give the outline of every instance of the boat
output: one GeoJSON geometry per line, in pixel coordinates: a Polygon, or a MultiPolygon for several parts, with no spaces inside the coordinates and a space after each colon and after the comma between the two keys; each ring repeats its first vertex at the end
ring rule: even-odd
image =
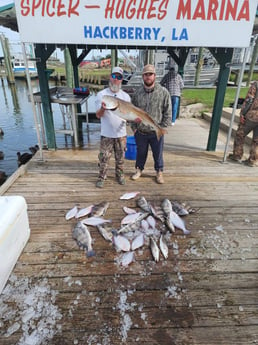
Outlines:
{"type": "MultiPolygon", "coordinates": [[[[12,62],[12,66],[15,78],[26,78],[26,67],[23,59],[21,59],[15,58],[12,62]]],[[[33,61],[28,61],[28,65],[29,73],[31,78],[37,78],[38,76],[37,69],[33,61]]]]}

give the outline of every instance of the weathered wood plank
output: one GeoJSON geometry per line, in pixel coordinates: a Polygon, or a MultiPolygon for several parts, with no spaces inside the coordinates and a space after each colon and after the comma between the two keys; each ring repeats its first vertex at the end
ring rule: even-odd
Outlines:
{"type": "MultiPolygon", "coordinates": [[[[58,292],[52,304],[62,313],[62,319],[54,321],[54,334],[50,340],[44,339],[44,344],[92,344],[119,345],[123,344],[202,345],[250,345],[258,342],[258,299],[257,294],[258,282],[258,222],[257,203],[258,177],[256,171],[239,165],[221,164],[222,153],[175,151],[165,151],[165,185],[157,185],[154,181],[153,163],[149,158],[142,178],[136,182],[130,180],[130,175],[134,170],[134,161],[125,161],[127,184],[123,186],[118,185],[114,177],[114,160],[110,165],[109,175],[103,190],[96,189],[95,184],[98,172],[97,161],[98,150],[74,150],[46,152],[43,164],[34,158],[29,162],[26,172],[6,191],[4,195],[22,195],[26,198],[31,230],[31,237],[12,273],[17,276],[17,284],[27,278],[30,288],[44,281],[52,292],[58,292]],[[199,211],[184,218],[187,226],[191,231],[190,235],[184,237],[179,229],[169,239],[169,258],[155,264],[148,245],[135,252],[135,261],[126,269],[119,264],[120,253],[116,252],[111,243],[106,242],[94,227],[89,227],[94,241],[95,257],[87,258],[84,252],[79,250],[71,235],[71,230],[77,220],[65,221],[65,213],[76,204],[81,207],[107,200],[111,203],[105,218],[112,219],[112,226],[119,227],[124,214],[121,206],[136,207],[136,199],[126,201],[118,199],[123,193],[138,190],[150,203],[159,204],[165,197],[187,203],[199,211]]],[[[0,343],[6,345],[16,344],[24,335],[24,328],[20,328],[7,338],[4,334],[14,321],[1,318],[0,343]]],[[[26,303],[9,302],[16,321],[26,328],[22,320],[26,303]]],[[[32,318],[31,327],[39,322],[32,318]]]]}

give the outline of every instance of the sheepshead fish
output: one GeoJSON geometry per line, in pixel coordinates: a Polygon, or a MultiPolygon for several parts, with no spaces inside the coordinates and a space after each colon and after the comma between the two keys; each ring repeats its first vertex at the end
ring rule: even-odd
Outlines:
{"type": "Polygon", "coordinates": [[[148,213],[141,213],[135,220],[134,222],[129,223],[124,226],[123,226],[118,230],[113,232],[119,234],[121,233],[124,233],[132,231],[134,231],[140,228],[141,222],[143,219],[147,217],[148,213]]]}
{"type": "Polygon", "coordinates": [[[137,219],[137,217],[138,219],[140,215],[141,217],[142,212],[135,212],[137,213],[130,214],[124,217],[121,221],[121,225],[129,224],[130,223],[134,223],[137,219]]]}
{"type": "Polygon", "coordinates": [[[106,222],[105,224],[103,224],[97,225],[97,228],[102,236],[106,241],[108,241],[112,242],[113,234],[112,232],[113,228],[108,225],[107,224],[106,222]]]}
{"type": "Polygon", "coordinates": [[[159,244],[160,250],[165,259],[169,258],[168,257],[168,247],[166,243],[163,235],[160,236],[159,244]]]}
{"type": "Polygon", "coordinates": [[[175,229],[174,224],[171,218],[171,213],[173,212],[172,205],[169,199],[164,199],[161,204],[161,207],[165,215],[165,223],[167,227],[170,231],[175,232],[175,229]]]}
{"type": "Polygon", "coordinates": [[[171,202],[173,211],[175,212],[180,216],[184,216],[189,214],[188,210],[186,208],[185,209],[183,205],[176,201],[173,201],[171,202]]]}
{"type": "Polygon", "coordinates": [[[178,214],[173,211],[171,212],[169,217],[171,222],[173,223],[174,227],[178,228],[178,229],[182,230],[185,235],[190,234],[191,231],[186,229],[184,221],[182,220],[178,214]]]}
{"type": "Polygon", "coordinates": [[[101,203],[94,205],[91,211],[91,217],[99,217],[104,216],[109,206],[109,202],[101,202],[101,203]]]}
{"type": "Polygon", "coordinates": [[[72,236],[73,238],[77,243],[79,247],[84,249],[86,252],[86,256],[88,257],[95,256],[95,252],[92,247],[92,239],[89,231],[86,225],[85,225],[80,221],[79,221],[72,230],[72,236]]]}
{"type": "Polygon", "coordinates": [[[143,196],[141,197],[137,200],[137,204],[140,208],[146,212],[152,213],[151,212],[151,207],[150,205],[144,197],[143,196]]]}
{"type": "Polygon", "coordinates": [[[141,122],[145,125],[149,125],[155,130],[158,140],[159,140],[161,136],[168,132],[159,126],[151,117],[148,113],[128,102],[114,97],[105,95],[102,99],[102,106],[106,109],[110,110],[114,112],[114,114],[127,121],[132,122],[141,122]]]}
{"type": "Polygon", "coordinates": [[[161,202],[161,207],[166,216],[169,216],[170,214],[173,210],[172,205],[169,199],[165,198],[167,199],[163,199],[162,204],[161,202]]]}
{"type": "Polygon", "coordinates": [[[164,212],[163,211],[161,207],[155,205],[155,206],[150,205],[151,212],[153,216],[154,217],[159,220],[163,223],[165,222],[164,212]]]}
{"type": "Polygon", "coordinates": [[[153,237],[150,237],[150,244],[151,252],[155,261],[158,262],[159,260],[159,255],[160,251],[158,246],[156,242],[153,237]]]}

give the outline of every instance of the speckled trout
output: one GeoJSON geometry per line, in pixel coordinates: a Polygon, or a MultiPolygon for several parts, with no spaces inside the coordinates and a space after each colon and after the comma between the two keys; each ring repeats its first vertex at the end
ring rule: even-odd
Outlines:
{"type": "Polygon", "coordinates": [[[152,119],[148,113],[141,109],[135,106],[129,102],[111,96],[105,95],[102,99],[102,104],[103,108],[113,111],[116,115],[125,120],[131,122],[135,122],[139,123],[142,122],[143,124],[151,126],[155,131],[158,139],[167,132],[164,128],[162,128],[152,119]]]}

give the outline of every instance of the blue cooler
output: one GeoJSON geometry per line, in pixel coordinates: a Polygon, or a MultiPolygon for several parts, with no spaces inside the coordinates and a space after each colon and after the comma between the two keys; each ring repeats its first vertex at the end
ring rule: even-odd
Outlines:
{"type": "Polygon", "coordinates": [[[125,158],[129,160],[136,160],[137,149],[135,141],[135,137],[133,136],[128,136],[127,139],[127,149],[125,153],[125,158]]]}

